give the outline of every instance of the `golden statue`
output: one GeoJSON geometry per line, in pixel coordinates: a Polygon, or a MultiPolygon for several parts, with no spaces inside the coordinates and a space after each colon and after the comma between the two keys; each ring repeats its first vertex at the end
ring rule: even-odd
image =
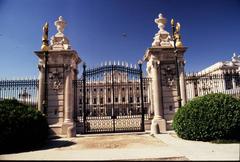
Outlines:
{"type": "Polygon", "coordinates": [[[49,46],[48,39],[48,24],[47,21],[43,27],[43,31],[42,42],[41,50],[44,51],[48,51],[49,47],[47,46],[49,46]]]}
{"type": "Polygon", "coordinates": [[[180,24],[178,21],[176,24],[176,28],[174,29],[176,29],[174,33],[174,36],[176,40],[176,47],[183,47],[183,45],[181,41],[180,28],[180,24]]]}

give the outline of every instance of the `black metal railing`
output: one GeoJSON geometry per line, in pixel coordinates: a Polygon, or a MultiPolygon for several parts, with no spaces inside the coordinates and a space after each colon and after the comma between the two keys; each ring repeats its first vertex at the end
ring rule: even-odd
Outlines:
{"type": "Polygon", "coordinates": [[[9,99],[15,99],[25,104],[30,105],[34,107],[37,107],[37,100],[38,84],[39,84],[37,79],[23,79],[21,80],[0,80],[0,100],[9,99]]]}

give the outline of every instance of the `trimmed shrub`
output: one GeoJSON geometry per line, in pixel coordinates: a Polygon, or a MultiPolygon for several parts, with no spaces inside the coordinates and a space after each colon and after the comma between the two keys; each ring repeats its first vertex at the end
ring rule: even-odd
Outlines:
{"type": "Polygon", "coordinates": [[[234,98],[229,95],[219,93],[217,94],[210,94],[200,97],[198,97],[189,102],[184,106],[179,109],[178,110],[174,117],[173,123],[173,127],[178,136],[184,139],[192,140],[196,140],[207,141],[219,139],[239,139],[240,135],[240,102],[238,99],[234,98]]]}
{"type": "Polygon", "coordinates": [[[48,124],[45,116],[34,108],[30,107],[18,102],[17,100],[5,100],[0,102],[0,151],[3,152],[22,150],[34,147],[33,148],[43,143],[47,139],[48,135],[48,124]]]}

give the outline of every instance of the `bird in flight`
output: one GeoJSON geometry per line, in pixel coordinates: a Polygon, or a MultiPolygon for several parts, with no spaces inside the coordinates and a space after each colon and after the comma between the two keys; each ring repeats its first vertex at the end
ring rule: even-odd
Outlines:
{"type": "Polygon", "coordinates": [[[123,38],[124,37],[127,37],[127,34],[126,33],[122,33],[123,38]]]}

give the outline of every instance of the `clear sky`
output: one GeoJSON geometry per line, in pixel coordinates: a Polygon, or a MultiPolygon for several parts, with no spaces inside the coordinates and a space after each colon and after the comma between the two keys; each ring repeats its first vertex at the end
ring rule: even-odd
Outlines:
{"type": "Polygon", "coordinates": [[[142,58],[146,49],[151,46],[154,34],[158,31],[157,25],[153,22],[160,12],[167,18],[167,23],[166,30],[170,32],[170,19],[173,18],[181,23],[182,42],[189,48],[185,54],[186,66],[186,71],[191,72],[195,72],[221,60],[230,60],[233,52],[240,53],[240,0],[234,0],[141,0],[38,0],[0,0],[0,78],[6,77],[10,79],[14,77],[37,76],[38,72],[37,66],[38,60],[33,51],[39,50],[41,46],[42,27],[47,20],[50,24],[49,35],[52,36],[57,32],[53,22],[61,15],[68,23],[64,33],[69,39],[73,49],[77,51],[82,59],[89,65],[93,66],[105,61],[114,60],[126,61],[130,63],[135,63],[142,58]],[[121,36],[124,32],[128,35],[125,37],[121,36]]]}

